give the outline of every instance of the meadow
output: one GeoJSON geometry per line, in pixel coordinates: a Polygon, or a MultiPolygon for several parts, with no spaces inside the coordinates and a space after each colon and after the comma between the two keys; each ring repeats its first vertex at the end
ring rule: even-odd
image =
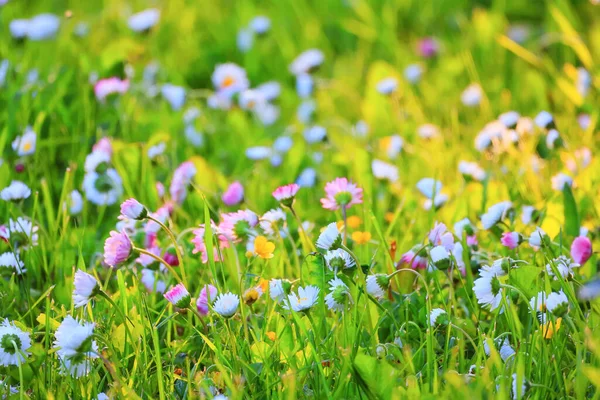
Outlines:
{"type": "Polygon", "coordinates": [[[600,283],[598,272],[600,169],[597,161],[600,75],[600,6],[596,0],[448,0],[431,2],[411,0],[79,1],[0,1],[0,398],[10,399],[600,399],[600,283]]]}

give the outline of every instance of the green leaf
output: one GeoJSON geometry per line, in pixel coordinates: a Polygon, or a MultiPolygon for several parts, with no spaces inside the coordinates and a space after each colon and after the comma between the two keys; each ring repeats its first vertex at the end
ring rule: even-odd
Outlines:
{"type": "Polygon", "coordinates": [[[579,236],[580,224],[579,217],[577,209],[577,205],[570,186],[565,185],[563,189],[564,201],[564,207],[565,229],[566,233],[571,236],[579,236]]]}

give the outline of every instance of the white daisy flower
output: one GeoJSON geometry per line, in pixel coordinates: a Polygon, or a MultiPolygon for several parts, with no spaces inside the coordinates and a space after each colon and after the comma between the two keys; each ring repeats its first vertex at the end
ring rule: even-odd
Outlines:
{"type": "Polygon", "coordinates": [[[441,193],[436,195],[435,195],[434,199],[426,199],[423,203],[423,208],[426,210],[430,210],[433,206],[433,208],[438,209],[444,205],[445,204],[446,204],[449,199],[448,195],[441,193]]]}
{"type": "Polygon", "coordinates": [[[357,121],[353,128],[353,133],[358,137],[365,137],[369,134],[370,129],[369,125],[363,120],[358,120],[360,121],[357,121]]]}
{"type": "Polygon", "coordinates": [[[560,145],[561,141],[561,137],[559,132],[555,129],[550,129],[547,134],[546,137],[546,146],[551,150],[560,145]]]}
{"type": "Polygon", "coordinates": [[[228,318],[232,316],[236,313],[240,303],[240,297],[230,292],[219,295],[213,305],[213,308],[215,312],[224,317],[228,318]]]}
{"type": "Polygon", "coordinates": [[[204,138],[202,134],[203,133],[198,132],[194,126],[192,125],[186,125],[185,129],[184,130],[184,134],[189,143],[193,145],[195,147],[199,147],[203,146],[204,142],[204,138]]]}
{"type": "Polygon", "coordinates": [[[474,281],[473,289],[479,304],[483,307],[489,307],[491,312],[492,311],[499,307],[502,301],[503,290],[500,286],[500,283],[497,276],[483,276],[474,281]]]}
{"type": "MultiPolygon", "coordinates": [[[[276,208],[268,211],[261,216],[259,223],[259,225],[266,235],[272,236],[276,234],[275,228],[280,222],[284,223],[286,220],[286,215],[284,211],[280,208],[276,208]]],[[[283,232],[279,229],[276,230],[283,236],[286,232],[283,232]]]]}
{"type": "Polygon", "coordinates": [[[274,124],[279,118],[280,114],[280,107],[269,103],[265,103],[258,106],[255,110],[255,115],[261,123],[265,126],[270,126],[274,124]]]}
{"type": "Polygon", "coordinates": [[[388,95],[396,91],[398,87],[398,80],[394,77],[387,77],[377,83],[376,88],[379,93],[384,95],[388,95]]]}
{"type": "Polygon", "coordinates": [[[337,277],[329,281],[330,289],[330,293],[326,295],[325,302],[328,308],[333,311],[344,311],[346,304],[352,303],[352,298],[350,295],[349,289],[342,280],[337,277]]]}
{"type": "Polygon", "coordinates": [[[441,325],[447,317],[447,315],[446,311],[440,308],[436,308],[431,310],[431,312],[429,316],[429,320],[430,326],[434,328],[437,326],[441,325]]]}
{"type": "Polygon", "coordinates": [[[284,279],[271,279],[269,282],[269,294],[272,300],[279,302],[283,300],[288,292],[291,285],[289,281],[284,279]]]}
{"type": "Polygon", "coordinates": [[[552,267],[552,263],[555,266],[559,273],[564,279],[568,279],[573,277],[574,273],[574,268],[579,268],[580,266],[567,256],[561,255],[546,265],[546,270],[549,276],[554,278],[554,280],[558,280],[557,276],[556,276],[552,267]]]}
{"type": "Polygon", "coordinates": [[[535,247],[541,247],[542,245],[543,240],[548,237],[544,230],[539,227],[536,227],[535,231],[531,234],[528,240],[530,246],[535,247]]]}
{"type": "Polygon", "coordinates": [[[423,72],[423,68],[421,65],[417,64],[409,64],[404,70],[404,76],[407,81],[413,84],[415,84],[419,82],[422,76],[423,72]]]}
{"type": "Polygon", "coordinates": [[[572,177],[568,175],[563,173],[559,173],[551,178],[552,188],[557,191],[561,191],[564,189],[565,185],[569,187],[573,187],[573,179],[572,177]]]}
{"type": "Polygon", "coordinates": [[[257,86],[254,90],[260,92],[263,97],[266,101],[272,101],[278,98],[281,92],[281,86],[278,82],[274,81],[269,81],[257,86]]]}
{"type": "Polygon", "coordinates": [[[534,118],[534,122],[538,127],[542,128],[547,129],[553,125],[554,124],[554,120],[553,115],[546,111],[542,111],[534,118]]]}
{"type": "Polygon", "coordinates": [[[296,183],[301,187],[312,187],[315,185],[316,181],[316,170],[313,168],[305,168],[300,174],[296,180],[296,183]]]}
{"type": "Polygon", "coordinates": [[[489,229],[491,228],[505,218],[508,212],[512,209],[513,205],[511,201],[505,201],[495,204],[488,208],[487,212],[481,216],[481,221],[484,229],[489,229]]]}
{"type": "Polygon", "coordinates": [[[252,49],[254,42],[254,34],[251,29],[243,28],[238,31],[236,38],[236,44],[239,51],[243,53],[246,53],[252,49]]]}
{"type": "Polygon", "coordinates": [[[442,189],[442,183],[432,178],[424,178],[419,180],[415,187],[428,199],[432,199],[436,195],[440,193],[442,189]]]}
{"type": "Polygon", "coordinates": [[[87,322],[80,323],[68,314],[55,332],[55,337],[54,348],[56,349],[63,368],[62,372],[67,373],[75,377],[79,377],[87,375],[91,369],[91,360],[98,357],[98,347],[95,340],[92,339],[94,331],[95,324],[87,322]]]}
{"type": "Polygon", "coordinates": [[[346,251],[342,249],[335,249],[327,252],[324,257],[327,265],[331,270],[336,271],[340,271],[347,268],[352,268],[356,266],[356,263],[353,257],[346,251]]]}
{"type": "Polygon", "coordinates": [[[91,275],[83,271],[79,270],[75,274],[74,278],[73,301],[75,308],[78,308],[88,304],[92,297],[93,297],[100,291],[100,287],[96,279],[91,275]]]}
{"type": "Polygon", "coordinates": [[[316,245],[319,248],[326,251],[338,249],[342,243],[342,238],[336,223],[332,222],[333,223],[328,224],[326,228],[322,231],[317,240],[316,245]]]}
{"type": "Polygon", "coordinates": [[[242,109],[247,110],[256,110],[266,104],[266,100],[261,92],[253,89],[248,89],[240,93],[239,100],[239,104],[242,109]]]}
{"type": "Polygon", "coordinates": [[[498,120],[507,128],[515,128],[520,118],[520,116],[518,112],[514,111],[509,111],[499,115],[498,120]]]}
{"type": "Polygon", "coordinates": [[[463,234],[465,231],[468,236],[473,235],[476,229],[474,225],[472,223],[469,218],[465,218],[455,223],[453,227],[455,235],[459,238],[463,238],[463,234]]]}
{"type": "Polygon", "coordinates": [[[271,22],[269,18],[265,16],[261,15],[255,17],[251,20],[249,25],[254,32],[255,33],[261,35],[259,34],[264,34],[269,31],[269,30],[271,26],[271,22]]]}
{"type": "Polygon", "coordinates": [[[532,222],[534,214],[536,210],[534,206],[528,206],[526,205],[521,207],[521,221],[526,225],[532,222]]]}
{"type": "Polygon", "coordinates": [[[436,137],[440,136],[440,130],[436,125],[428,123],[429,124],[424,124],[420,126],[419,126],[417,131],[419,136],[420,137],[424,139],[432,139],[436,137]]]}
{"type": "Polygon", "coordinates": [[[398,168],[394,165],[393,165],[377,159],[372,161],[372,171],[375,178],[383,180],[387,180],[393,183],[397,182],[399,178],[398,168]]]}
{"type": "Polygon", "coordinates": [[[466,177],[468,177],[476,181],[482,181],[485,179],[486,175],[485,171],[475,162],[460,161],[458,167],[460,173],[466,177]]]}
{"type": "Polygon", "coordinates": [[[68,198],[66,202],[68,206],[69,212],[72,215],[77,215],[82,212],[83,206],[83,200],[82,196],[78,190],[74,190],[72,191],[71,191],[68,198]]]}
{"type": "Polygon", "coordinates": [[[227,98],[231,98],[234,94],[239,93],[249,88],[249,82],[246,75],[246,71],[235,63],[226,63],[217,65],[212,75],[212,81],[214,86],[221,94],[227,98]]]}
{"type": "Polygon", "coordinates": [[[161,294],[165,293],[167,286],[164,280],[160,279],[162,275],[157,271],[149,269],[142,269],[140,281],[144,286],[148,292],[155,292],[161,294]]]}
{"type": "Polygon", "coordinates": [[[23,364],[30,353],[28,350],[31,346],[31,341],[29,333],[22,330],[16,326],[14,322],[10,322],[6,318],[0,325],[0,365],[7,367],[13,365],[17,366],[23,364]]]}
{"type": "Polygon", "coordinates": [[[289,68],[290,72],[294,75],[298,75],[304,73],[308,73],[322,64],[324,60],[324,55],[321,50],[315,49],[311,49],[302,53],[290,64],[289,68]]]}
{"type": "Polygon", "coordinates": [[[15,248],[21,248],[26,250],[30,247],[38,245],[38,226],[34,225],[31,221],[22,217],[18,217],[16,221],[11,219],[9,223],[8,231],[10,240],[15,248]]]}
{"type": "Polygon", "coordinates": [[[546,305],[547,311],[551,313],[557,317],[561,317],[565,315],[569,310],[569,301],[562,289],[558,292],[551,292],[546,301],[546,305]]]}
{"type": "Polygon", "coordinates": [[[303,133],[304,138],[308,144],[312,144],[324,141],[327,136],[327,130],[323,127],[318,125],[314,125],[306,128],[303,133]]]}
{"type": "Polygon", "coordinates": [[[186,95],[186,89],[183,87],[171,84],[163,84],[161,88],[161,94],[170,105],[173,111],[177,111],[181,109],[185,103],[186,95]]]}
{"type": "Polygon", "coordinates": [[[480,104],[481,100],[483,96],[483,91],[480,85],[476,83],[472,83],[461,93],[461,101],[465,106],[470,107],[474,107],[480,104]]]}
{"type": "Polygon", "coordinates": [[[0,254],[0,270],[7,269],[9,273],[16,273],[17,275],[21,275],[25,273],[26,269],[24,263],[20,259],[19,254],[10,251],[0,254]]]}
{"type": "Polygon", "coordinates": [[[450,259],[448,251],[444,246],[440,245],[431,249],[430,252],[431,261],[436,268],[443,270],[447,269],[450,265],[450,259]]]}
{"type": "Polygon", "coordinates": [[[262,146],[257,146],[253,147],[247,148],[245,153],[247,158],[254,161],[263,160],[271,157],[272,155],[272,150],[270,147],[262,146]]]}
{"type": "Polygon", "coordinates": [[[12,147],[19,157],[21,157],[34,154],[36,150],[36,145],[37,135],[30,126],[27,126],[23,135],[17,137],[12,143],[12,147]]]}
{"type": "Polygon", "coordinates": [[[297,312],[300,312],[308,310],[317,303],[319,296],[320,289],[318,287],[311,285],[304,287],[299,287],[297,293],[298,294],[291,292],[288,296],[289,307],[287,304],[283,307],[287,309],[291,308],[291,309],[297,312]]]}
{"type": "Polygon", "coordinates": [[[155,145],[150,147],[147,151],[148,158],[152,160],[156,159],[158,157],[163,154],[166,148],[166,143],[164,142],[160,142],[155,145]]]}
{"type": "Polygon", "coordinates": [[[308,73],[304,73],[296,76],[296,91],[299,97],[304,99],[309,98],[312,94],[314,87],[314,81],[311,75],[307,74],[308,73]]]}
{"type": "Polygon", "coordinates": [[[308,124],[311,120],[314,113],[316,109],[316,103],[312,100],[304,100],[298,107],[296,112],[296,116],[299,121],[304,124],[308,124]]]}
{"type": "Polygon", "coordinates": [[[20,181],[13,180],[10,185],[6,187],[0,191],[0,198],[5,201],[12,201],[14,202],[26,199],[31,195],[31,191],[29,187],[24,183],[20,181]]]}
{"type": "Polygon", "coordinates": [[[274,150],[279,153],[285,154],[286,153],[293,147],[293,143],[294,143],[292,138],[288,136],[280,136],[274,141],[273,146],[273,150],[274,150]]]}
{"type": "Polygon", "coordinates": [[[27,37],[29,28],[29,20],[25,19],[14,19],[9,24],[9,28],[11,35],[14,39],[23,39],[27,37]]]}
{"type": "Polygon", "coordinates": [[[380,299],[384,297],[386,293],[389,286],[389,279],[387,275],[383,274],[377,274],[373,275],[368,275],[366,279],[366,287],[367,293],[376,298],[376,299],[380,299]]]}
{"type": "Polygon", "coordinates": [[[128,20],[128,24],[129,28],[135,32],[141,32],[148,31],[158,23],[160,18],[160,11],[157,9],[151,8],[153,9],[147,9],[137,13],[130,16],[128,20]]]}
{"type": "Polygon", "coordinates": [[[42,40],[54,37],[58,31],[60,24],[60,19],[55,15],[46,13],[44,14],[40,14],[32,18],[28,21],[27,32],[27,37],[31,40],[35,41],[42,40]]]}
{"type": "Polygon", "coordinates": [[[95,205],[111,205],[116,203],[123,192],[122,181],[116,170],[109,168],[104,175],[93,172],[87,173],[84,178],[83,187],[87,199],[95,205]]]}
{"type": "Polygon", "coordinates": [[[85,172],[104,172],[108,167],[110,163],[111,159],[111,154],[108,152],[100,150],[95,151],[87,155],[84,166],[85,172]]]}

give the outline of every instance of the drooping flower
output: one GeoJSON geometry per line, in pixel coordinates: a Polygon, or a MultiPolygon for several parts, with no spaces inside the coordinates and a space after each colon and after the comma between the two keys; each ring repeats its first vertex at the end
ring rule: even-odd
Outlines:
{"type": "Polygon", "coordinates": [[[307,50],[296,57],[289,67],[290,72],[294,75],[308,73],[320,66],[324,60],[324,55],[321,50],[315,49],[307,50]]]}
{"type": "Polygon", "coordinates": [[[269,282],[269,294],[272,299],[278,302],[282,301],[285,297],[289,293],[291,288],[291,284],[288,280],[282,279],[271,279],[269,282]]]}
{"type": "Polygon", "coordinates": [[[481,221],[484,229],[490,229],[498,223],[505,218],[508,213],[513,207],[512,202],[508,201],[505,201],[495,204],[488,208],[487,212],[481,216],[481,221]]]}
{"type": "Polygon", "coordinates": [[[229,186],[222,196],[222,200],[225,205],[229,206],[233,206],[238,204],[242,202],[244,198],[244,189],[242,185],[239,181],[235,181],[229,186]]]}
{"type": "Polygon", "coordinates": [[[197,309],[200,314],[204,316],[208,315],[209,311],[209,305],[213,304],[217,297],[218,291],[216,287],[212,285],[204,285],[200,293],[196,302],[197,309]]]}
{"type": "Polygon", "coordinates": [[[22,330],[16,326],[14,322],[10,322],[6,318],[0,325],[0,365],[7,367],[13,365],[17,366],[23,364],[30,353],[28,350],[31,346],[31,341],[29,333],[22,330]]]}
{"type": "Polygon", "coordinates": [[[327,252],[324,257],[326,264],[329,268],[334,271],[340,271],[347,268],[352,268],[356,266],[356,263],[353,257],[346,251],[342,249],[335,249],[327,252]]]}
{"type": "Polygon", "coordinates": [[[62,370],[77,378],[86,375],[90,372],[92,360],[98,357],[98,347],[93,337],[95,324],[87,322],[80,323],[70,315],[67,315],[56,331],[55,336],[54,348],[56,348],[62,366],[62,370]]]}
{"type": "Polygon", "coordinates": [[[316,286],[308,285],[308,286],[298,288],[297,294],[292,292],[288,296],[288,300],[289,304],[284,304],[284,308],[288,309],[291,307],[292,311],[301,312],[309,310],[311,307],[317,303],[319,296],[320,289],[316,286]]]}
{"type": "Polygon", "coordinates": [[[289,207],[293,204],[296,195],[300,188],[299,184],[294,183],[278,187],[272,194],[275,199],[283,205],[289,207]]]}
{"type": "Polygon", "coordinates": [[[342,242],[342,238],[340,232],[336,223],[334,222],[327,225],[327,226],[319,236],[315,245],[319,248],[326,251],[333,250],[340,248],[342,242]]]}
{"type": "Polygon", "coordinates": [[[558,292],[553,292],[549,294],[546,301],[546,305],[547,311],[551,313],[556,317],[563,317],[568,313],[569,309],[569,301],[562,289],[558,292]]]}
{"type": "Polygon", "coordinates": [[[118,267],[129,259],[132,251],[132,245],[129,238],[125,232],[110,231],[110,237],[106,239],[104,247],[104,260],[106,264],[114,268],[118,267]]]}
{"type": "Polygon", "coordinates": [[[425,257],[419,253],[417,253],[412,249],[407,252],[403,254],[399,263],[409,265],[412,269],[419,270],[423,270],[427,268],[428,261],[427,260],[425,252],[425,257]]]}
{"type": "Polygon", "coordinates": [[[543,242],[548,239],[548,235],[539,227],[537,227],[535,231],[531,234],[528,240],[530,246],[535,247],[541,247],[543,242]]]}
{"type": "Polygon", "coordinates": [[[220,294],[217,298],[212,308],[220,315],[226,318],[232,317],[236,313],[239,306],[240,301],[239,296],[235,295],[230,292],[226,293],[220,294]]]}
{"type": "Polygon", "coordinates": [[[325,302],[329,310],[336,311],[344,311],[346,305],[352,302],[352,298],[350,294],[349,289],[342,280],[337,277],[329,281],[330,293],[325,296],[325,302]]]}
{"type": "Polygon", "coordinates": [[[430,250],[430,254],[431,260],[434,266],[441,270],[449,269],[451,261],[448,250],[443,246],[439,245],[430,250]]]}
{"type": "Polygon", "coordinates": [[[267,237],[261,236],[257,236],[254,241],[254,253],[261,258],[265,259],[269,259],[274,257],[273,252],[275,248],[275,243],[268,241],[267,237]]]}
{"type": "Polygon", "coordinates": [[[6,187],[0,191],[0,198],[5,201],[10,201],[17,202],[23,200],[27,198],[31,195],[31,191],[29,187],[24,183],[20,181],[14,180],[6,187]]]}
{"type": "Polygon", "coordinates": [[[501,241],[502,245],[512,250],[519,246],[520,243],[522,243],[523,239],[522,235],[517,232],[505,232],[502,234],[501,241]]]}
{"type": "Polygon", "coordinates": [[[574,269],[580,267],[580,265],[574,262],[566,256],[562,255],[549,262],[546,266],[546,271],[550,277],[554,277],[554,280],[558,280],[558,278],[555,274],[553,267],[554,266],[563,279],[569,279],[573,277],[574,273],[574,269]]]}
{"type": "Polygon", "coordinates": [[[26,271],[25,264],[20,258],[18,253],[10,251],[0,254],[0,271],[7,269],[9,273],[14,273],[18,275],[23,275],[26,271]]]}
{"type": "Polygon", "coordinates": [[[429,322],[430,326],[434,328],[438,326],[442,325],[446,322],[447,322],[448,317],[446,311],[440,308],[436,308],[431,310],[431,312],[429,316],[429,322]]]}
{"type": "Polygon", "coordinates": [[[129,80],[122,80],[117,77],[110,77],[112,78],[102,79],[95,83],[94,88],[94,92],[96,97],[99,102],[104,103],[108,96],[115,94],[123,94],[127,92],[130,85],[129,80]]]}
{"type": "Polygon", "coordinates": [[[81,307],[89,303],[89,302],[100,290],[99,284],[95,278],[91,275],[81,270],[77,270],[74,277],[73,302],[75,308],[81,307]]]}
{"type": "Polygon", "coordinates": [[[30,126],[27,126],[23,134],[23,135],[17,137],[12,143],[12,147],[19,157],[31,155],[35,153],[36,147],[36,143],[37,135],[30,126]]]}
{"type": "Polygon", "coordinates": [[[130,219],[137,220],[141,220],[145,219],[148,214],[146,207],[141,204],[141,203],[132,197],[121,204],[120,210],[122,215],[130,219]]]}
{"type": "Polygon", "coordinates": [[[180,283],[168,290],[164,295],[164,296],[170,303],[179,308],[188,308],[190,305],[191,297],[188,291],[182,283],[180,283]]]}
{"type": "Polygon", "coordinates": [[[327,183],[325,187],[326,197],[321,199],[321,203],[323,208],[334,211],[343,208],[347,209],[355,204],[361,204],[363,201],[363,190],[353,183],[345,178],[337,178],[332,181],[327,183]]]}
{"type": "Polygon", "coordinates": [[[384,274],[377,274],[373,275],[368,275],[366,279],[366,287],[367,293],[376,298],[376,299],[380,299],[384,297],[389,287],[389,277],[384,274]]]}
{"type": "Polygon", "coordinates": [[[159,22],[160,16],[160,10],[153,8],[147,9],[137,13],[129,17],[128,21],[128,25],[131,30],[135,32],[145,32],[149,30],[159,22]]]}
{"type": "Polygon", "coordinates": [[[33,222],[23,217],[18,217],[17,220],[9,220],[8,233],[9,238],[8,239],[12,244],[15,249],[18,248],[25,250],[38,245],[38,226],[34,225],[33,222]]]}
{"type": "Polygon", "coordinates": [[[580,265],[585,264],[592,254],[592,245],[591,241],[588,237],[584,236],[580,236],[575,238],[571,246],[571,256],[575,262],[580,265]]]}

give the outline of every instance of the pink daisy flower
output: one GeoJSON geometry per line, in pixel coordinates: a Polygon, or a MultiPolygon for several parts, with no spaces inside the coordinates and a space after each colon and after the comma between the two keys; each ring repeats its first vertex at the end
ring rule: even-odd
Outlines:
{"type": "Polygon", "coordinates": [[[198,297],[196,304],[199,314],[206,316],[209,312],[209,304],[212,304],[216,299],[218,292],[217,288],[212,285],[205,285],[202,289],[198,297]]]}
{"type": "Polygon", "coordinates": [[[438,54],[439,49],[439,45],[438,41],[434,38],[430,37],[426,37],[419,40],[417,47],[420,55],[425,58],[429,58],[433,57],[438,54]]]}
{"type": "Polygon", "coordinates": [[[105,79],[99,80],[94,86],[94,92],[96,97],[99,101],[103,103],[109,95],[114,94],[121,94],[126,93],[129,88],[129,80],[122,80],[117,77],[112,77],[105,79]]]}
{"type": "Polygon", "coordinates": [[[334,211],[342,208],[347,209],[356,204],[361,204],[363,201],[363,190],[353,183],[345,178],[337,178],[332,181],[327,183],[325,187],[326,197],[320,200],[323,208],[334,211]]]}
{"type": "Polygon", "coordinates": [[[92,151],[95,152],[102,152],[107,154],[112,157],[112,145],[109,138],[105,137],[103,137],[92,147],[92,151]]]}
{"type": "Polygon", "coordinates": [[[191,296],[185,287],[181,282],[167,291],[164,296],[168,301],[174,305],[179,308],[188,308],[191,300],[191,296]]]}
{"type": "Polygon", "coordinates": [[[133,198],[130,198],[121,204],[120,210],[122,215],[128,218],[135,220],[142,220],[147,216],[148,212],[147,210],[140,202],[133,198]]]}
{"type": "Polygon", "coordinates": [[[571,256],[576,263],[582,265],[591,257],[592,253],[592,244],[589,238],[582,236],[578,236],[573,242],[571,248],[571,256]]]}
{"type": "Polygon", "coordinates": [[[419,270],[423,270],[427,268],[427,258],[416,254],[414,250],[410,250],[403,254],[400,261],[400,265],[404,264],[409,265],[412,269],[419,270]]]}
{"type": "Polygon", "coordinates": [[[247,237],[252,230],[258,223],[258,216],[253,212],[249,210],[240,210],[233,213],[226,213],[221,215],[222,221],[218,227],[218,231],[228,239],[234,241],[238,241],[243,238],[247,237]]]}
{"type": "Polygon", "coordinates": [[[244,198],[244,189],[242,185],[239,181],[235,181],[230,185],[222,196],[222,200],[226,206],[233,206],[238,204],[242,202],[244,198]]]}
{"type": "Polygon", "coordinates": [[[187,196],[187,189],[191,182],[197,171],[195,165],[190,161],[188,161],[183,163],[175,170],[171,184],[169,189],[172,200],[176,203],[180,204],[184,201],[187,196]]]}
{"type": "Polygon", "coordinates": [[[516,232],[506,232],[502,234],[501,240],[501,244],[506,247],[512,250],[519,246],[523,239],[522,235],[516,232]]]}
{"type": "Polygon", "coordinates": [[[117,267],[127,261],[131,255],[132,245],[128,236],[123,232],[120,233],[115,231],[110,231],[110,237],[106,239],[104,247],[104,260],[106,264],[112,267],[117,267]]]}
{"type": "Polygon", "coordinates": [[[279,202],[285,206],[289,207],[291,206],[298,191],[300,187],[297,183],[290,184],[278,187],[272,194],[275,199],[279,202]]]}

